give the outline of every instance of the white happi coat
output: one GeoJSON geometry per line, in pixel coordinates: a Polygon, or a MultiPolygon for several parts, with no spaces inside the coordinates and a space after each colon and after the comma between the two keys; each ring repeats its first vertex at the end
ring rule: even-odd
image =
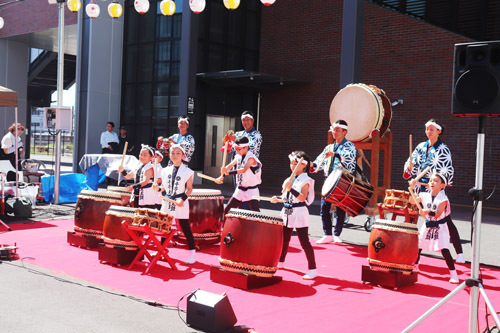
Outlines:
{"type": "Polygon", "coordinates": [[[234,198],[242,202],[248,201],[252,200],[254,196],[260,196],[259,190],[256,186],[256,188],[244,190],[244,188],[248,187],[252,187],[261,184],[261,176],[262,164],[260,161],[252,152],[248,151],[246,155],[244,156],[238,154],[235,158],[237,162],[236,165],[236,169],[240,169],[243,168],[250,158],[254,158],[257,163],[257,165],[250,168],[245,172],[240,174],[235,175],[237,188],[233,194],[234,198]]]}
{"type": "Polygon", "coordinates": [[[426,215],[425,220],[426,222],[437,221],[444,222],[435,227],[428,227],[425,222],[421,227],[419,233],[419,248],[425,250],[439,252],[441,249],[448,248],[450,243],[450,239],[448,227],[446,222],[444,219],[450,214],[449,201],[444,191],[440,191],[433,201],[432,198],[431,193],[427,192],[421,192],[419,196],[422,198],[422,204],[424,208],[435,212],[442,202],[447,202],[447,207],[439,217],[426,215]]]}
{"type": "MultiPolygon", "coordinates": [[[[174,196],[185,193],[186,189],[186,184],[189,178],[193,176],[194,172],[184,164],[181,164],[174,179],[173,178],[174,165],[170,165],[162,170],[161,175],[162,183],[165,189],[167,196],[174,196]]],[[[189,200],[185,199],[183,206],[178,206],[172,203],[164,201],[162,203],[161,211],[173,216],[175,219],[189,219],[189,200]]]]}
{"type": "MultiPolygon", "coordinates": [[[[150,205],[154,205],[156,202],[157,195],[155,191],[151,187],[153,181],[152,177],[147,185],[149,187],[143,187],[139,188],[139,206],[150,205]]],[[[145,175],[146,171],[153,168],[152,162],[148,162],[147,164],[143,166],[141,170],[139,175],[137,175],[137,171],[139,171],[139,168],[136,172],[135,179],[136,182],[141,182],[145,179],[145,175]]],[[[135,194],[133,194],[131,198],[132,203],[135,199],[135,194]]]]}
{"type": "MultiPolygon", "coordinates": [[[[300,207],[293,207],[290,215],[286,215],[287,209],[284,207],[281,212],[282,217],[285,225],[289,228],[298,228],[309,227],[310,219],[309,215],[308,206],[312,204],[315,198],[314,185],[315,181],[311,178],[305,173],[302,173],[296,178],[292,184],[292,189],[295,189],[300,194],[304,185],[309,184],[309,191],[306,198],[305,202],[307,206],[300,207]]],[[[285,200],[289,203],[295,204],[301,202],[294,196],[290,192],[286,191],[283,197],[287,199],[285,200]]]]}

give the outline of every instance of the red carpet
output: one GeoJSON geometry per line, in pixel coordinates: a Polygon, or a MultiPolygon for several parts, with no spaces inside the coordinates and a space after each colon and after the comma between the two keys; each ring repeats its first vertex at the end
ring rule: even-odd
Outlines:
{"type": "MultiPolygon", "coordinates": [[[[361,266],[366,264],[367,249],[363,247],[333,244],[314,246],[320,277],[313,281],[305,281],[301,278],[307,267],[306,260],[297,239],[293,237],[286,263],[288,269],[277,272],[284,278],[282,283],[251,291],[245,291],[211,282],[209,271],[211,265],[218,265],[218,246],[204,247],[197,255],[198,263],[189,266],[182,263],[189,253],[183,248],[170,248],[170,256],[178,261],[178,271],[172,271],[164,261],[158,264],[149,276],[141,275],[140,265],[133,270],[102,264],[97,260],[97,251],[86,250],[70,246],[66,243],[66,233],[73,229],[73,220],[52,221],[11,225],[13,232],[0,232],[0,242],[4,244],[17,243],[19,255],[24,261],[146,299],[158,301],[164,304],[175,305],[182,296],[198,288],[219,294],[226,291],[238,320],[238,324],[253,327],[259,332],[381,332],[399,332],[457,286],[448,283],[447,270],[444,260],[422,257],[420,278],[415,286],[406,286],[396,291],[361,283],[361,266]]],[[[469,294],[466,288],[417,327],[414,332],[458,331],[463,332],[468,330],[469,294]]],[[[495,307],[500,308],[500,270],[482,267],[483,280],[488,296],[495,307]]],[[[469,265],[457,265],[461,281],[470,275],[469,265]]],[[[485,327],[485,302],[480,298],[480,328],[485,327]]],[[[185,308],[186,304],[184,300],[180,307],[185,308]]]]}

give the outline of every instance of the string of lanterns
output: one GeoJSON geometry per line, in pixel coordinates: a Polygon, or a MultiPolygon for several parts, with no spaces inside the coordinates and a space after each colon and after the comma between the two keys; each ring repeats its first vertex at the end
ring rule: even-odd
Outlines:
{"type": "MultiPolygon", "coordinates": [[[[174,0],[163,0],[160,4],[160,10],[163,15],[170,16],[175,13],[176,7],[174,0]]],[[[123,13],[123,7],[115,0],[108,5],[108,14],[114,18],[119,18],[123,13]]],[[[90,1],[85,8],[87,15],[91,18],[97,18],[100,14],[100,7],[95,1],[90,1]]],[[[190,9],[196,14],[202,13],[206,6],[206,0],[189,0],[190,9]]],[[[145,14],[149,9],[150,5],[149,0],[134,0],[134,9],[140,14],[145,14]]],[[[81,0],[67,0],[67,5],[70,11],[75,12],[79,11],[81,8],[81,0]]],[[[234,10],[239,7],[241,0],[222,0],[225,7],[230,10],[234,10]]],[[[266,6],[270,6],[277,0],[259,0],[266,6]]]]}

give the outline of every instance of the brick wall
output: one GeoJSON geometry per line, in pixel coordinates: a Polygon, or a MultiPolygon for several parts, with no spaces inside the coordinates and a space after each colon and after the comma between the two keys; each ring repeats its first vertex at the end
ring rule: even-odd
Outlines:
{"type": "MultiPolygon", "coordinates": [[[[413,146],[426,139],[424,125],[427,120],[433,117],[441,120],[445,127],[442,139],[451,148],[455,170],[454,186],[446,191],[453,203],[472,204],[466,192],[475,183],[475,154],[478,122],[477,118],[456,118],[451,116],[452,79],[453,73],[453,48],[455,43],[470,42],[466,38],[415,19],[370,3],[365,3],[362,60],[362,82],[375,85],[384,90],[391,100],[403,99],[405,104],[394,107],[392,122],[390,128],[394,135],[391,188],[404,189],[408,186],[401,176],[404,163],[408,156],[408,135],[413,134],[413,146]]],[[[260,114],[260,129],[264,137],[261,158],[264,164],[263,186],[278,186],[290,174],[287,157],[291,150],[299,149],[304,150],[313,158],[319,154],[326,143],[326,134],[329,124],[329,108],[333,98],[340,88],[339,83],[342,6],[342,0],[322,2],[321,6],[312,1],[287,0],[278,2],[262,10],[262,30],[260,71],[299,80],[295,85],[285,85],[283,89],[262,93],[260,114]]],[[[487,123],[484,180],[485,191],[491,190],[495,180],[496,166],[500,164],[500,132],[496,127],[499,119],[488,119],[487,123]]],[[[484,206],[495,207],[500,204],[500,195],[496,195],[484,206]]],[[[320,190],[323,178],[317,177],[316,191],[320,190]]]]}

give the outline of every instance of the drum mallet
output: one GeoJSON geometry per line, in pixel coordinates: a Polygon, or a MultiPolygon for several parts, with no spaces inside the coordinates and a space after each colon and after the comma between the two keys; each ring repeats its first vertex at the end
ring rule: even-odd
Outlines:
{"type": "Polygon", "coordinates": [[[202,178],[215,182],[217,182],[217,179],[206,175],[201,173],[197,173],[197,175],[201,178],[202,178]]]}
{"type": "MultiPolygon", "coordinates": [[[[272,197],[258,196],[253,196],[252,199],[259,200],[267,201],[271,202],[272,201],[272,197]]],[[[286,202],[282,199],[279,199],[278,197],[278,201],[275,203],[283,203],[286,202]]]]}

